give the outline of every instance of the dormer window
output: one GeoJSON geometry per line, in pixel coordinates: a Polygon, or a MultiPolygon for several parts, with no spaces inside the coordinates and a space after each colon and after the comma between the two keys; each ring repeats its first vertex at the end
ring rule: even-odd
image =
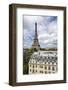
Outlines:
{"type": "Polygon", "coordinates": [[[49,59],[50,59],[49,55],[48,58],[49,59]]]}

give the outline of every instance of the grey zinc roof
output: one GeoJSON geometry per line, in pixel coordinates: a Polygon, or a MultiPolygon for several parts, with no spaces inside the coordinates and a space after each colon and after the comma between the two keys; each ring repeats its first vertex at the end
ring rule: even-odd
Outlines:
{"type": "Polygon", "coordinates": [[[42,61],[45,62],[51,62],[49,61],[54,62],[52,61],[56,62],[57,58],[57,51],[41,51],[37,52],[34,52],[31,57],[31,59],[35,59],[34,60],[42,62],[42,61]]]}

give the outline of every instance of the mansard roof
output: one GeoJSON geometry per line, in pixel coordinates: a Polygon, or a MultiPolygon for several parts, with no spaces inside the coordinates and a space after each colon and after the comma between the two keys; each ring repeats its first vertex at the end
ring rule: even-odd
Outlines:
{"type": "Polygon", "coordinates": [[[31,57],[31,61],[32,59],[39,62],[56,62],[57,58],[57,51],[37,51],[39,52],[34,52],[31,57]]]}

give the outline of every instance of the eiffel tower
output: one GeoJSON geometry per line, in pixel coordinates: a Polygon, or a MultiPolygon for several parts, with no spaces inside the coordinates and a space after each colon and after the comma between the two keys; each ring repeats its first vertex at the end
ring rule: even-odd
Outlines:
{"type": "Polygon", "coordinates": [[[37,23],[35,23],[35,36],[33,41],[32,48],[38,50],[40,49],[39,41],[38,40],[37,29],[37,23]]]}

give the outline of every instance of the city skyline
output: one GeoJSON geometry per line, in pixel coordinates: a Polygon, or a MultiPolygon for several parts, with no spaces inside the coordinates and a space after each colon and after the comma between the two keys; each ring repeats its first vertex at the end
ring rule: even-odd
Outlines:
{"type": "Polygon", "coordinates": [[[23,22],[24,20],[23,25],[24,29],[23,27],[24,31],[24,48],[31,48],[35,34],[35,22],[37,22],[37,27],[38,37],[39,43],[41,48],[57,48],[57,16],[30,16],[24,15],[23,18],[24,19],[23,22]]]}

